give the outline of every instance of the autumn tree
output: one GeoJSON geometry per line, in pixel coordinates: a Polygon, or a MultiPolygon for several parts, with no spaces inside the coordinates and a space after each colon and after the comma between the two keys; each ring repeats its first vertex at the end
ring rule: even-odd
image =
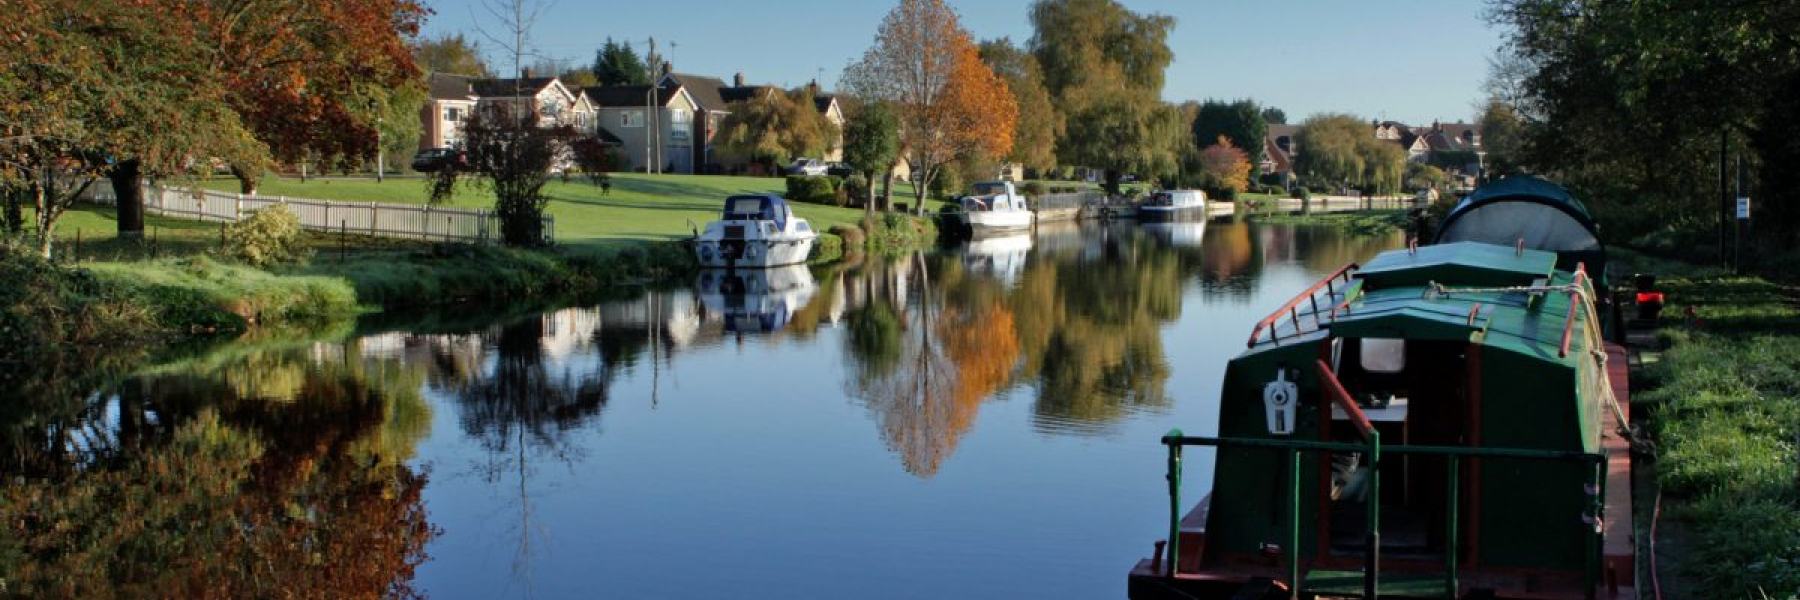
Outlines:
{"type": "Polygon", "coordinates": [[[770,88],[746,100],[734,103],[730,107],[731,113],[720,123],[716,141],[724,151],[750,157],[773,167],[795,157],[821,155],[839,141],[841,134],[838,127],[817,110],[807,90],[786,91],[770,88]]]}
{"type": "Polygon", "coordinates": [[[916,210],[922,213],[927,189],[937,172],[953,161],[979,153],[1005,157],[1012,149],[1019,110],[1004,82],[982,62],[971,35],[960,26],[956,13],[941,0],[901,0],[878,27],[874,45],[844,72],[840,87],[864,102],[887,101],[898,114],[901,150],[915,174],[916,210]]]}
{"type": "Polygon", "coordinates": [[[1012,152],[1004,158],[1010,161],[1022,163],[1026,168],[1045,173],[1056,166],[1056,141],[1063,131],[1062,117],[1057,112],[1043,83],[1043,75],[1035,56],[1013,44],[1009,38],[1003,38],[981,42],[979,49],[982,59],[1007,85],[1019,110],[1019,115],[1012,152]]]}
{"type": "Polygon", "coordinates": [[[1249,177],[1252,167],[1247,153],[1233,145],[1227,136],[1219,135],[1213,144],[1201,151],[1201,166],[1206,178],[1217,191],[1222,193],[1217,195],[1229,198],[1248,189],[1249,177]]]}
{"type": "Polygon", "coordinates": [[[1128,172],[1174,172],[1181,142],[1173,130],[1180,125],[1180,113],[1160,100],[1166,69],[1174,57],[1166,41],[1175,24],[1172,16],[1134,13],[1112,0],[1038,0],[1029,11],[1034,33],[1028,45],[1043,71],[1045,88],[1065,119],[1065,130],[1056,147],[1059,163],[1104,168],[1108,192],[1117,193],[1121,177],[1128,172]]]}
{"type": "Polygon", "coordinates": [[[417,65],[426,72],[455,74],[481,78],[493,77],[494,73],[485,62],[479,43],[468,39],[461,32],[441,34],[440,36],[422,39],[413,45],[414,60],[417,65]]]}
{"type": "Polygon", "coordinates": [[[844,127],[844,160],[854,168],[866,174],[869,179],[868,196],[865,200],[865,212],[872,213],[876,206],[873,182],[878,173],[883,177],[883,210],[891,201],[894,164],[899,155],[898,121],[890,107],[884,102],[875,102],[855,108],[844,127]]]}
{"type": "Polygon", "coordinates": [[[633,49],[629,43],[617,43],[609,36],[603,45],[596,53],[596,58],[591,70],[599,85],[606,86],[631,85],[647,85],[651,83],[650,72],[644,61],[633,49]]]}
{"type": "MultiPolygon", "coordinates": [[[[255,157],[261,153],[227,103],[230,92],[209,68],[210,49],[201,43],[193,21],[168,22],[169,3],[152,0],[95,4],[74,0],[21,0],[0,33],[0,64],[6,65],[6,77],[0,77],[0,94],[22,101],[0,103],[0,187],[13,205],[9,212],[28,202],[33,205],[41,253],[50,258],[56,222],[75,199],[108,173],[124,170],[173,174],[185,172],[194,156],[255,157]]],[[[132,206],[124,206],[121,223],[130,218],[132,206]]],[[[141,204],[135,214],[141,230],[141,204]]]]}

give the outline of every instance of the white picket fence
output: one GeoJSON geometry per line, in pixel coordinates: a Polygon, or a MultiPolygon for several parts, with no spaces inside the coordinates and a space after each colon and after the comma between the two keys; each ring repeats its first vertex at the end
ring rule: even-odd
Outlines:
{"type": "MultiPolygon", "coordinates": [[[[235,222],[258,210],[277,205],[284,205],[297,215],[303,227],[310,230],[353,233],[376,236],[477,243],[498,243],[502,238],[499,217],[488,210],[363,202],[353,202],[238,194],[199,189],[145,185],[145,199],[147,213],[210,221],[235,222]]],[[[544,243],[554,241],[554,216],[542,215],[544,243]]],[[[92,199],[103,202],[115,201],[108,186],[93,186],[99,189],[92,199]]]]}

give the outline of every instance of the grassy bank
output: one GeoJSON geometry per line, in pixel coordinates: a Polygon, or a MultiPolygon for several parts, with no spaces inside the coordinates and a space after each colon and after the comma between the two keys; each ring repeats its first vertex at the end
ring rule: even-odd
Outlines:
{"type": "Polygon", "coordinates": [[[1277,212],[1252,214],[1247,218],[1254,222],[1266,224],[1325,226],[1335,227],[1358,234],[1371,235],[1383,234],[1398,230],[1407,229],[1411,224],[1405,210],[1372,210],[1355,212],[1316,213],[1308,215],[1277,212]]]}
{"type": "Polygon", "coordinates": [[[1645,269],[1639,259],[1639,269],[1665,274],[1660,286],[1669,296],[1658,341],[1667,348],[1657,360],[1634,372],[1634,402],[1649,411],[1651,431],[1660,448],[1654,471],[1663,492],[1665,516],[1679,520],[1691,534],[1677,567],[1706,591],[1707,598],[1789,598],[1800,595],[1800,314],[1794,288],[1761,278],[1724,276],[1666,261],[1645,269]]]}
{"type": "MultiPolygon", "coordinates": [[[[655,175],[615,173],[610,193],[584,180],[554,181],[545,188],[550,199],[548,213],[555,216],[557,242],[572,245],[614,244],[622,242],[675,240],[691,236],[696,228],[717,217],[724,198],[733,194],[786,192],[783,178],[685,175],[655,175]]],[[[424,182],[418,178],[394,179],[379,183],[371,179],[311,179],[303,183],[296,179],[270,177],[262,185],[259,194],[330,200],[423,204],[427,198],[424,182]]],[[[855,224],[862,222],[863,210],[793,202],[794,211],[824,232],[834,225],[855,224]]],[[[460,189],[451,205],[471,208],[490,207],[494,203],[491,194],[467,187],[460,189]]],[[[217,179],[204,183],[209,188],[235,193],[237,180],[217,179]]],[[[911,203],[911,186],[897,187],[895,201],[911,203]]],[[[942,202],[928,201],[928,209],[936,210],[942,202]]]]}

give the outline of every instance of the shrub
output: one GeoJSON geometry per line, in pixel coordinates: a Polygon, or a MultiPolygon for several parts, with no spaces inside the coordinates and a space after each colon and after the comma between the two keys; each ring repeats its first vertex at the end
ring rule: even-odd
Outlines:
{"type": "Polygon", "coordinates": [[[838,191],[841,198],[839,205],[844,206],[852,204],[860,204],[867,201],[870,185],[869,180],[863,174],[857,174],[844,179],[838,191]]]}
{"type": "Polygon", "coordinates": [[[303,257],[302,239],[303,233],[298,216],[284,205],[275,205],[254,212],[248,217],[227,226],[225,233],[227,255],[261,267],[297,259],[303,257]]]}
{"type": "Polygon", "coordinates": [[[784,197],[791,201],[832,205],[837,204],[838,178],[830,177],[789,175],[786,179],[787,192],[784,197]]]}
{"type": "Polygon", "coordinates": [[[929,189],[932,196],[939,199],[946,199],[963,193],[964,186],[961,175],[955,169],[945,168],[940,170],[930,183],[929,189]]]}
{"type": "Polygon", "coordinates": [[[1310,200],[1311,196],[1311,192],[1305,187],[1296,187],[1294,191],[1294,197],[1303,200],[1310,200]]]}
{"type": "Polygon", "coordinates": [[[1047,186],[1041,182],[1035,181],[1031,181],[1024,184],[1021,192],[1030,197],[1039,197],[1045,195],[1048,191],[1047,186]]]}

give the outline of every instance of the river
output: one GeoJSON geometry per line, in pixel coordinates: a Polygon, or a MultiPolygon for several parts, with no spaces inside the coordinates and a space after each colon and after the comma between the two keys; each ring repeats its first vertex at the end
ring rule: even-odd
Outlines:
{"type": "MultiPolygon", "coordinates": [[[[1355,236],[1328,229],[1223,222],[1209,224],[1044,226],[1033,236],[984,240],[946,251],[821,268],[791,268],[748,277],[703,272],[691,286],[556,311],[469,309],[372,317],[320,331],[266,333],[113,378],[79,402],[26,402],[1,411],[6,527],[0,542],[0,596],[267,597],[271,588],[305,597],[421,596],[431,598],[1123,598],[1127,571],[1163,535],[1168,511],[1161,434],[1174,427],[1210,434],[1225,360],[1241,351],[1254,322],[1325,273],[1401,243],[1401,235],[1355,236]]],[[[1187,463],[1185,498],[1198,498],[1210,483],[1210,454],[1194,450],[1187,463]]]]}

